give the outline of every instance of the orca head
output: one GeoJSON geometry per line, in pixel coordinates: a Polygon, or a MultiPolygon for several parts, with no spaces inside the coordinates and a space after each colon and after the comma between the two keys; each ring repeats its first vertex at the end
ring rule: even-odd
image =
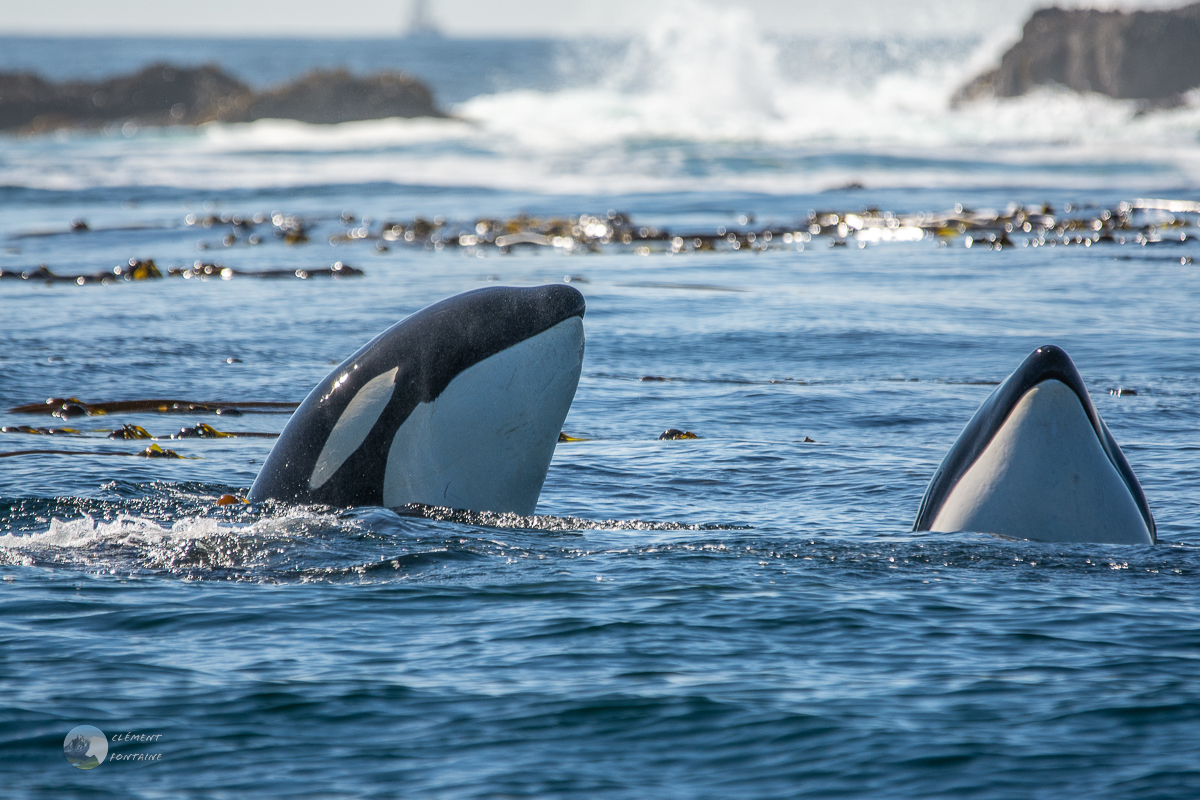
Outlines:
{"type": "Polygon", "coordinates": [[[961,433],[929,483],[913,528],[917,531],[974,531],[1034,540],[1123,544],[1156,543],[1156,526],[1142,490],[1126,458],[1095,409],[1080,374],[1066,352],[1053,345],[1038,348],[984,402],[961,433]]]}
{"type": "Polygon", "coordinates": [[[269,499],[343,506],[426,504],[480,511],[533,513],[561,428],[574,396],[582,367],[584,298],[577,290],[564,284],[528,288],[490,287],[460,294],[418,311],[367,343],[320,382],[288,421],[247,496],[251,503],[269,499]]]}

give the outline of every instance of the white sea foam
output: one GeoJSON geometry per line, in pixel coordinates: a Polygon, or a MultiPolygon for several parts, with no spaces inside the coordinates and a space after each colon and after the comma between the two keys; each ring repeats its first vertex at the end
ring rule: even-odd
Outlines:
{"type": "Polygon", "coordinates": [[[367,151],[432,143],[441,143],[471,140],[477,133],[473,125],[463,120],[447,120],[427,118],[405,119],[390,119],[349,122],[336,125],[314,125],[291,120],[267,119],[248,124],[228,125],[215,123],[202,126],[198,150],[210,154],[294,151],[319,153],[367,151]]]}
{"type": "Polygon", "coordinates": [[[217,520],[192,518],[179,521],[171,529],[167,529],[150,520],[131,516],[122,515],[111,521],[96,521],[90,514],[80,518],[71,520],[51,519],[48,530],[27,534],[11,534],[0,536],[0,549],[31,551],[49,547],[70,548],[88,548],[104,542],[118,544],[133,541],[159,544],[167,538],[193,538],[215,534],[218,530],[217,520]]]}
{"type": "Polygon", "coordinates": [[[148,547],[177,544],[193,540],[213,539],[223,537],[270,539],[288,538],[299,535],[312,526],[343,524],[334,516],[298,511],[282,516],[265,519],[246,525],[234,525],[203,517],[184,517],[166,527],[150,519],[128,515],[120,515],[111,520],[97,520],[89,515],[67,520],[52,517],[47,530],[25,534],[8,534],[0,536],[0,549],[12,552],[37,552],[48,548],[89,549],[103,544],[148,547]]]}
{"type": "Polygon", "coordinates": [[[323,126],[276,120],[231,125],[213,124],[195,131],[65,136],[16,142],[0,156],[0,184],[72,190],[94,186],[159,185],[213,189],[379,182],[441,186],[471,186],[555,193],[605,193],[684,190],[814,191],[856,180],[871,186],[1025,185],[1064,188],[1178,188],[1200,184],[1200,95],[1190,107],[1140,114],[1134,103],[1047,89],[1017,99],[987,100],[951,109],[949,99],[961,83],[997,57],[1002,39],[982,44],[978,55],[948,61],[923,56],[917,47],[873,74],[858,61],[854,76],[837,72],[862,42],[770,41],[747,12],[681,2],[648,22],[641,37],[613,57],[590,84],[545,91],[523,89],[479,95],[454,107],[455,119],[382,120],[323,126]],[[780,67],[782,47],[834,48],[819,68],[792,69],[785,78],[780,67]]]}
{"type": "Polygon", "coordinates": [[[123,514],[111,520],[98,520],[89,515],[67,520],[53,518],[45,531],[0,536],[0,563],[64,567],[113,575],[169,573],[195,579],[216,576],[262,577],[273,571],[287,573],[323,545],[319,534],[334,529],[358,529],[356,522],[294,509],[287,513],[241,526],[203,517],[184,517],[167,526],[147,518],[123,514]]]}
{"type": "Polygon", "coordinates": [[[607,82],[611,86],[632,91],[649,90],[650,96],[669,101],[677,112],[720,128],[731,116],[763,121],[777,115],[775,105],[781,81],[778,70],[776,45],[765,38],[753,15],[743,8],[720,8],[686,0],[679,0],[669,4],[647,23],[640,38],[634,40],[607,82]]]}

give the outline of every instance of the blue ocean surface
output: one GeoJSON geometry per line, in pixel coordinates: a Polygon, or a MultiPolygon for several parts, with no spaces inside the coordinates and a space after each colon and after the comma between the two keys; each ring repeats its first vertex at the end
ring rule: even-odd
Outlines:
{"type": "Polygon", "coordinates": [[[72,428],[79,434],[0,433],[0,795],[18,798],[793,798],[1193,798],[1200,795],[1200,357],[1199,110],[1139,113],[1134,104],[1051,91],[951,110],[947,99],[982,59],[979,40],[774,40],[736,14],[709,10],[687,21],[665,19],[636,41],[0,40],[0,70],[32,69],[57,79],[120,74],[155,60],[218,64],[253,86],[271,86],[317,66],[406,70],[428,81],[453,118],[312,125],[282,121],[152,130],[133,126],[0,139],[0,271],[0,303],[0,425],[72,428]],[[341,359],[408,314],[459,291],[568,281],[585,295],[587,346],[580,385],[559,443],[534,517],[417,509],[216,504],[222,494],[245,495],[273,439],[166,437],[203,422],[223,432],[278,433],[288,412],[253,413],[250,402],[298,403],[341,359]],[[1036,346],[1065,347],[1142,484],[1159,528],[1156,547],[1062,544],[910,530],[927,481],[977,406],[1036,346]],[[909,241],[809,229],[823,215],[999,215],[1046,206],[1085,227],[1111,209],[1134,209],[1139,235],[1119,244],[1079,227],[1046,238],[1019,228],[994,241],[929,230],[909,241]],[[681,237],[627,244],[498,248],[380,236],[419,217],[454,231],[523,214],[542,220],[620,219],[681,237]],[[9,411],[50,397],[99,402],[152,398],[244,404],[243,415],[167,409],[64,418],[9,411]],[[83,772],[63,758],[63,738],[77,725],[96,725],[110,739],[108,760],[83,772]],[[163,279],[125,281],[112,268],[152,258],[163,279]],[[717,233],[743,238],[709,252],[689,243],[717,233]],[[142,426],[156,441],[106,438],[124,425],[142,426]],[[698,440],[658,441],[665,428],[695,431],[698,440]],[[302,222],[308,241],[285,242],[289,219],[302,222]],[[152,442],[184,458],[137,458],[152,442]],[[746,232],[789,231],[751,246],[746,232]],[[335,262],[363,275],[323,277],[335,262]]]}

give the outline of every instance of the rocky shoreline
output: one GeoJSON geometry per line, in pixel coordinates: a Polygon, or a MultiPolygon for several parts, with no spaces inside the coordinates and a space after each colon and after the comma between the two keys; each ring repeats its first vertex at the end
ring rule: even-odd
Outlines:
{"type": "Polygon", "coordinates": [[[1050,8],[1036,11],[1024,26],[1021,40],[1004,54],[998,67],[980,75],[959,89],[952,99],[952,105],[993,97],[1017,97],[1039,86],[1059,85],[1082,93],[1093,92],[1120,99],[1140,100],[1143,111],[1184,105],[1184,93],[1200,85],[1200,2],[1175,9],[1132,12],[1050,8]]]}
{"type": "Polygon", "coordinates": [[[64,128],[94,128],[116,123],[131,123],[141,126],[188,126],[211,122],[247,122],[267,118],[291,119],[317,124],[395,117],[447,117],[437,106],[429,87],[406,73],[382,72],[358,78],[346,70],[314,70],[289,83],[259,92],[214,66],[182,67],[157,62],[134,74],[98,81],[49,82],[33,73],[0,73],[0,131],[32,135],[64,128]]]}

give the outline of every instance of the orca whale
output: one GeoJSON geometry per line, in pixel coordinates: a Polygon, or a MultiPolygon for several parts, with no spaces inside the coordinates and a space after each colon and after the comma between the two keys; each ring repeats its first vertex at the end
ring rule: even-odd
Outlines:
{"type": "Polygon", "coordinates": [[[927,488],[912,530],[949,532],[970,531],[1045,541],[1123,544],[1155,544],[1156,525],[1136,476],[1093,404],[1079,373],[1066,351],[1052,345],[1038,348],[984,401],[951,448],[927,488]]]}
{"type": "Polygon", "coordinates": [[[566,284],[527,288],[491,287],[459,294],[414,313],[367,343],[320,382],[293,414],[267,458],[247,497],[251,503],[271,499],[347,507],[373,505],[393,507],[414,503],[478,511],[533,513],[564,421],[577,388],[584,350],[584,297],[566,284]]]}

